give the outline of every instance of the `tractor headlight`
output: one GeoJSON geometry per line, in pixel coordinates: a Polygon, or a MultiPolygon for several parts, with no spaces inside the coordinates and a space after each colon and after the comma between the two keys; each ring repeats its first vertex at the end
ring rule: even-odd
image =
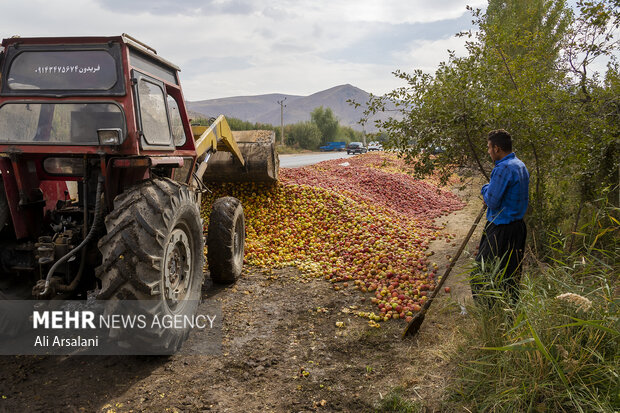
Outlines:
{"type": "Polygon", "coordinates": [[[106,128],[102,129],[98,129],[97,133],[100,145],[119,145],[123,142],[122,130],[119,128],[106,128]]]}

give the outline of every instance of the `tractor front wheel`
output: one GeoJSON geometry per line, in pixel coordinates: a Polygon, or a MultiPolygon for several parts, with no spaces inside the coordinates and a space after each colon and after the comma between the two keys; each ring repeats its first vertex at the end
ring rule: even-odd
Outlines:
{"type": "Polygon", "coordinates": [[[216,200],[213,205],[209,220],[207,240],[208,254],[208,264],[211,278],[214,282],[228,284],[235,282],[241,274],[243,266],[245,235],[245,222],[243,208],[239,200],[233,197],[224,197],[216,200]]]}
{"type": "MultiPolygon", "coordinates": [[[[201,290],[204,279],[203,270],[204,260],[202,222],[195,193],[186,186],[168,179],[153,179],[139,184],[117,196],[114,202],[114,209],[105,219],[107,234],[98,242],[103,258],[102,264],[96,271],[103,285],[97,298],[109,300],[106,308],[113,312],[123,300],[139,300],[140,310],[148,312],[150,318],[156,318],[186,316],[191,317],[195,315],[201,296],[201,290]]],[[[173,352],[178,350],[189,334],[189,329],[162,328],[132,334],[130,329],[111,333],[119,342],[156,352],[173,352]]]]}

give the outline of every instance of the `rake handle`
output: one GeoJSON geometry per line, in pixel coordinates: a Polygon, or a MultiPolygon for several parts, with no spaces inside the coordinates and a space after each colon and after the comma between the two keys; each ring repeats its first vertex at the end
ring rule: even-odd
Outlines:
{"type": "Polygon", "coordinates": [[[456,263],[465,247],[469,241],[487,208],[486,204],[484,204],[480,211],[468,233],[462,242],[455,256],[451,261],[448,267],[441,278],[441,279],[418,314],[412,319],[403,332],[403,338],[408,335],[415,335],[424,319],[426,313],[431,304],[438,293],[439,292],[456,263]],[[413,327],[414,323],[416,324],[415,328],[413,327]],[[412,333],[411,329],[415,330],[412,333]]]}
{"type": "Polygon", "coordinates": [[[423,308],[424,312],[430,305],[432,301],[438,293],[447,278],[451,272],[464,249],[469,241],[486,210],[487,206],[483,205],[482,209],[480,211],[468,233],[461,244],[456,254],[449,264],[449,266],[444,273],[439,283],[433,291],[427,302],[423,308]]]}

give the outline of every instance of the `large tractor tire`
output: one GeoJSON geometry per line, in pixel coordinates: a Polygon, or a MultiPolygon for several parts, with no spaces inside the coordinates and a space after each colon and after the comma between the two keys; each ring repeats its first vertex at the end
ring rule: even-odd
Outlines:
{"type": "Polygon", "coordinates": [[[208,252],[208,263],[211,279],[217,283],[229,284],[235,282],[242,272],[243,265],[245,234],[245,224],[243,208],[239,200],[233,197],[224,197],[216,200],[213,205],[209,220],[207,240],[208,252]]]}
{"type": "Polygon", "coordinates": [[[3,181],[0,175],[0,231],[2,230],[8,221],[10,212],[6,198],[3,181]]]}
{"type": "MultiPolygon", "coordinates": [[[[169,316],[195,316],[200,299],[203,281],[204,243],[202,222],[195,193],[185,186],[168,179],[153,179],[139,184],[116,197],[113,210],[105,219],[107,234],[99,242],[99,248],[102,254],[102,264],[96,271],[103,285],[97,298],[107,300],[105,312],[112,313],[120,300],[140,300],[140,311],[148,311],[150,318],[169,316]]],[[[141,330],[137,333],[131,330],[122,330],[111,333],[119,343],[154,352],[174,352],[178,350],[189,334],[189,330],[162,329],[141,330]]]]}

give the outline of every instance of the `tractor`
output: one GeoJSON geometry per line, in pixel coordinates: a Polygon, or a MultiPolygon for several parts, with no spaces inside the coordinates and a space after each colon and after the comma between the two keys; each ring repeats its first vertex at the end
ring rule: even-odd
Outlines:
{"type": "MultiPolygon", "coordinates": [[[[212,181],[277,181],[278,161],[273,137],[237,141],[222,115],[209,126],[191,125],[179,79],[179,68],[158,55],[155,49],[126,34],[113,37],[5,38],[0,49],[0,294],[2,299],[77,300],[92,297],[112,303],[122,300],[150,300],[153,315],[192,315],[197,311],[204,279],[205,225],[209,275],[215,283],[233,283],[242,272],[245,234],[243,205],[234,197],[219,198],[213,203],[207,226],[201,219],[201,198],[212,181]]],[[[146,337],[133,337],[154,348],[179,349],[188,332],[156,332],[146,337]]]]}

